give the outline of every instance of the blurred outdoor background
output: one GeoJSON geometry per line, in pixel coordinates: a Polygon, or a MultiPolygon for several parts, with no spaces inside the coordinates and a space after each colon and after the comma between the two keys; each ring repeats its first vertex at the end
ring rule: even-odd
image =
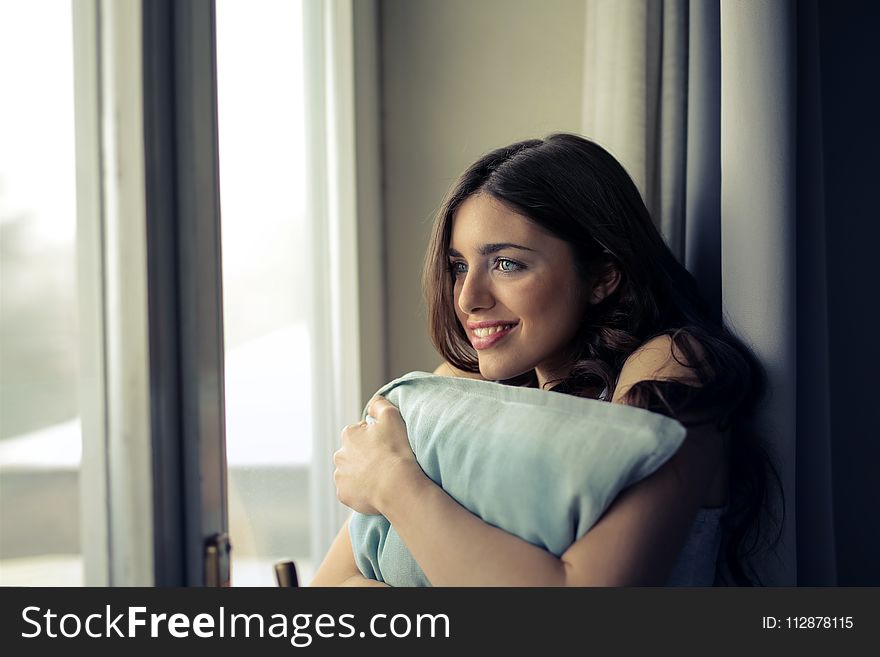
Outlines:
{"type": "MultiPolygon", "coordinates": [[[[227,449],[234,584],[273,585],[272,562],[294,556],[305,580],[312,570],[308,536],[308,471],[311,454],[309,366],[303,281],[308,279],[311,255],[302,238],[305,195],[301,11],[298,1],[264,0],[255,4],[221,0],[217,4],[218,78],[221,163],[224,300],[225,309],[227,449]]],[[[4,104],[0,126],[0,584],[75,585],[83,584],[79,519],[79,475],[81,440],[78,404],[78,324],[76,250],[76,189],[71,2],[46,0],[29,3],[0,3],[0,83],[3,89],[18,89],[18,102],[4,104]]]]}

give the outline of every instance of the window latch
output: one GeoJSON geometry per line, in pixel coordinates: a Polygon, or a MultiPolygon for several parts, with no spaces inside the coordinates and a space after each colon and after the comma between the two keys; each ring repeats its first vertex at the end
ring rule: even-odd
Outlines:
{"type": "Polygon", "coordinates": [[[206,587],[230,587],[230,557],[231,547],[227,533],[217,533],[207,538],[205,542],[204,559],[205,576],[204,581],[206,587]]]}

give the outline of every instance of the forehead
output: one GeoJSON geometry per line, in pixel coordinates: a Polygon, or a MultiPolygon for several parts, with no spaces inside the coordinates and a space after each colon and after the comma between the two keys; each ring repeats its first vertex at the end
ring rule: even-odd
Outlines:
{"type": "Polygon", "coordinates": [[[517,213],[493,197],[486,194],[477,194],[466,199],[460,206],[453,217],[450,247],[459,250],[473,248],[486,243],[512,242],[525,245],[535,249],[552,247],[554,242],[564,245],[563,241],[548,234],[527,218],[517,213]]]}

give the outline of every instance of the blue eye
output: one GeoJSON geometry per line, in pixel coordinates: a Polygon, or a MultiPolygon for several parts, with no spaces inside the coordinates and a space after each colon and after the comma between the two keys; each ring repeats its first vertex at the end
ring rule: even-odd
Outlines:
{"type": "Polygon", "coordinates": [[[466,273],[467,269],[466,263],[459,261],[451,261],[448,267],[449,271],[453,273],[453,275],[457,275],[461,274],[466,273]]]}
{"type": "Polygon", "coordinates": [[[503,272],[509,273],[518,271],[524,269],[524,267],[518,263],[509,259],[505,258],[498,258],[496,261],[496,265],[499,270],[503,272]]]}

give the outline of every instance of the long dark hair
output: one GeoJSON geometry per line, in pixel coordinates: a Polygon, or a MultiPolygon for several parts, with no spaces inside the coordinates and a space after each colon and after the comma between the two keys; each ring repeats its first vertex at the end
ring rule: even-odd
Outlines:
{"type": "MultiPolygon", "coordinates": [[[[477,356],[455,314],[453,303],[454,281],[447,264],[453,219],[462,202],[477,193],[488,194],[570,245],[578,272],[584,281],[613,267],[621,276],[617,289],[588,310],[570,350],[570,372],[566,378],[552,382],[553,390],[586,397],[605,386],[611,399],[622,366],[632,352],[653,337],[670,335],[673,357],[694,371],[699,387],[672,381],[642,381],[631,387],[623,398],[627,403],[670,416],[689,426],[712,422],[721,433],[730,430],[729,504],[723,519],[724,537],[716,584],[762,585],[751,560],[778,543],[784,518],[784,506],[772,540],[762,526],[770,518],[769,485],[772,481],[782,494],[780,476],[753,426],[754,410],[766,392],[766,373],[752,351],[709,309],[692,275],[676,260],[651,219],[638,190],[626,171],[608,152],[590,140],[571,134],[554,134],[544,139],[525,140],[487,153],[465,171],[451,189],[436,216],[422,276],[432,341],[446,362],[466,372],[479,372],[477,356]]],[[[500,383],[536,387],[538,379],[533,371],[500,383]]]]}

